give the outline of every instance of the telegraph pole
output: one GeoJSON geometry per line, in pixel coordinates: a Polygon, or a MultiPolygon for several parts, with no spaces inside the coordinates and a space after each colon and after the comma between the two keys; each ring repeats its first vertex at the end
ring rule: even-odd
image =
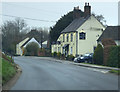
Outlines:
{"type": "Polygon", "coordinates": [[[42,38],[43,35],[41,30],[41,50],[42,48],[42,44],[43,36],[42,38]]]}

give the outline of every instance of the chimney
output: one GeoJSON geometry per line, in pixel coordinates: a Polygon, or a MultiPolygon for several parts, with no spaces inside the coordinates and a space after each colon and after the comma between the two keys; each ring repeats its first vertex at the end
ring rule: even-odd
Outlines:
{"type": "Polygon", "coordinates": [[[84,10],[84,17],[88,17],[86,16],[91,15],[91,6],[89,6],[89,3],[85,3],[84,10]]]}
{"type": "Polygon", "coordinates": [[[75,7],[74,6],[73,15],[73,19],[80,18],[81,16],[81,9],[80,11],[79,6],[75,7]]]}

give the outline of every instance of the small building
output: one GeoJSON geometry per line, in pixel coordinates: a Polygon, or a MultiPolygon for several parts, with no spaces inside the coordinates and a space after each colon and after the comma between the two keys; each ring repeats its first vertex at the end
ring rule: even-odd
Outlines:
{"type": "Polygon", "coordinates": [[[26,38],[20,42],[16,45],[16,53],[17,55],[21,55],[22,56],[24,52],[24,49],[29,43],[34,42],[38,44],[39,48],[41,48],[41,44],[33,37],[33,38],[26,37],[28,38],[26,38]]]}
{"type": "Polygon", "coordinates": [[[120,45],[120,29],[119,31],[120,27],[120,26],[108,26],[104,31],[97,41],[98,43],[102,45],[102,40],[108,39],[112,39],[116,44],[116,45],[120,45]]]}
{"type": "Polygon", "coordinates": [[[47,48],[48,41],[47,40],[43,42],[42,45],[43,48],[47,48]]]}
{"type": "Polygon", "coordinates": [[[95,48],[97,45],[97,40],[105,29],[105,27],[101,22],[97,20],[95,16],[91,15],[91,5],[90,7],[89,3],[85,3],[84,10],[84,16],[82,17],[80,16],[80,12],[78,11],[82,11],[78,8],[80,7],[74,7],[73,15],[74,19],[61,33],[59,37],[56,42],[52,44],[51,49],[52,53],[57,52],[57,53],[60,52],[61,54],[70,55],[76,56],[81,55],[87,53],[93,53],[95,48]]]}

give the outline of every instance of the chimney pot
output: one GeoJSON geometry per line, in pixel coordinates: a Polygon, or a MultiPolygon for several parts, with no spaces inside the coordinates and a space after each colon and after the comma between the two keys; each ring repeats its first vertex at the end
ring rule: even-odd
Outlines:
{"type": "Polygon", "coordinates": [[[86,16],[91,15],[91,5],[90,7],[88,2],[87,5],[85,2],[84,11],[84,17],[88,17],[86,16]]]}
{"type": "Polygon", "coordinates": [[[73,19],[75,19],[81,17],[81,9],[80,11],[79,6],[75,7],[74,6],[73,15],[73,19]]]}

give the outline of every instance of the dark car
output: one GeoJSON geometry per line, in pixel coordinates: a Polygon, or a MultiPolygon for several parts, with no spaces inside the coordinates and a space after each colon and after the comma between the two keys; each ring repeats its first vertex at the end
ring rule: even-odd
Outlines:
{"type": "Polygon", "coordinates": [[[87,63],[92,63],[93,53],[89,53],[91,54],[85,54],[83,60],[84,58],[84,62],[87,63]]]}
{"type": "Polygon", "coordinates": [[[88,53],[90,54],[84,54],[83,56],[79,56],[74,59],[74,62],[81,63],[83,62],[88,63],[92,63],[93,53],[88,53]]]}

